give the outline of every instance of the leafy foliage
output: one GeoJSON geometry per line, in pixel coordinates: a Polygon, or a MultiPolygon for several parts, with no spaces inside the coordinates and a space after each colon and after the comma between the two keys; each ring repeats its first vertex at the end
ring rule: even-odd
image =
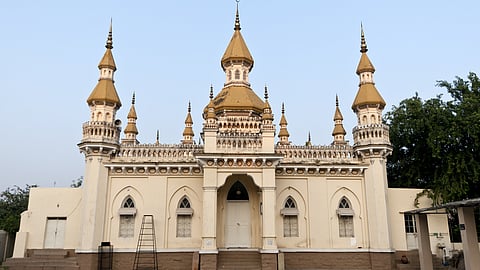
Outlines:
{"type": "Polygon", "coordinates": [[[19,230],[20,220],[20,215],[23,211],[27,210],[28,205],[28,201],[30,188],[36,186],[31,186],[27,185],[24,189],[17,186],[12,188],[8,188],[4,191],[0,193],[0,228],[10,233],[14,233],[19,230]]]}
{"type": "Polygon", "coordinates": [[[78,188],[82,186],[83,182],[83,176],[80,176],[78,179],[74,180],[73,179],[71,184],[70,187],[74,188],[78,188]]]}
{"type": "Polygon", "coordinates": [[[390,127],[390,137],[393,148],[393,154],[389,158],[387,164],[390,187],[411,187],[431,189],[437,198],[441,198],[444,202],[471,198],[480,197],[480,187],[479,183],[480,171],[480,80],[476,74],[471,72],[466,80],[456,76],[452,83],[445,81],[438,81],[437,85],[446,89],[452,99],[445,102],[441,95],[424,101],[417,94],[413,97],[404,100],[397,106],[393,106],[392,110],[385,115],[385,121],[390,127]]]}

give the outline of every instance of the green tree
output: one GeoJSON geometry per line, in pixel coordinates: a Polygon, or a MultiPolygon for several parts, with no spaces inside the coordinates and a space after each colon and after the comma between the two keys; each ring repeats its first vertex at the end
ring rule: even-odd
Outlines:
{"type": "Polygon", "coordinates": [[[441,198],[444,202],[476,197],[480,196],[479,182],[480,168],[480,81],[476,74],[472,72],[468,75],[468,79],[464,80],[458,77],[451,83],[446,81],[438,81],[436,85],[446,88],[452,99],[447,101],[440,95],[434,98],[424,101],[417,94],[413,97],[404,100],[397,106],[393,106],[392,110],[386,113],[385,120],[390,127],[390,137],[393,148],[393,154],[388,158],[387,169],[390,187],[411,187],[431,189],[437,198],[441,198]]]}
{"type": "Polygon", "coordinates": [[[20,215],[23,211],[27,210],[28,204],[29,192],[31,187],[35,187],[34,185],[30,186],[26,184],[26,188],[22,188],[15,186],[12,188],[8,188],[4,191],[0,193],[0,228],[12,234],[19,230],[20,220],[20,215]]]}

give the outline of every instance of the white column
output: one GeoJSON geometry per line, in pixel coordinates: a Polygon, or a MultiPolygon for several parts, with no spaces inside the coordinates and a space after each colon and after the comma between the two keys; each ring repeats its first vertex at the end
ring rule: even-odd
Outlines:
{"type": "Polygon", "coordinates": [[[480,265],[480,255],[477,237],[476,225],[475,224],[474,211],[473,207],[458,207],[458,214],[464,255],[465,267],[466,270],[470,270],[479,269],[480,265]]]}
{"type": "Polygon", "coordinates": [[[216,241],[217,209],[217,178],[216,169],[212,168],[204,168],[203,200],[202,235],[202,251],[206,252],[211,251],[217,251],[216,241]]]}
{"type": "Polygon", "coordinates": [[[428,227],[427,214],[415,214],[417,230],[418,234],[418,243],[420,262],[420,266],[422,270],[433,270],[432,256],[430,242],[429,231],[428,227]]]}
{"type": "Polygon", "coordinates": [[[387,182],[385,162],[386,162],[385,158],[379,157],[366,158],[370,165],[365,172],[365,180],[366,204],[368,220],[369,240],[369,244],[370,248],[385,251],[390,251],[392,247],[389,228],[389,219],[387,205],[387,182]]]}
{"type": "Polygon", "coordinates": [[[88,252],[97,252],[98,247],[103,240],[103,233],[105,224],[107,192],[107,187],[109,179],[108,173],[108,169],[104,167],[103,161],[108,158],[107,156],[101,155],[88,155],[86,158],[86,164],[83,191],[83,200],[84,204],[83,215],[81,251],[88,252]]]}
{"type": "Polygon", "coordinates": [[[275,226],[276,226],[276,215],[275,211],[276,207],[276,198],[275,173],[274,168],[263,169],[262,203],[262,248],[265,250],[277,250],[275,226]]]}

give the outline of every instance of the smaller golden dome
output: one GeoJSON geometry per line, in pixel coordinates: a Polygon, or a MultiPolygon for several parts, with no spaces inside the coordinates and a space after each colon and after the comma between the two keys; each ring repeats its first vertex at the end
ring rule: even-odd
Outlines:
{"type": "Polygon", "coordinates": [[[101,101],[108,102],[116,104],[117,109],[118,108],[122,106],[121,105],[120,99],[115,88],[113,81],[109,79],[100,79],[94,89],[90,95],[87,100],[87,103],[90,104],[94,101],[101,101]]]}

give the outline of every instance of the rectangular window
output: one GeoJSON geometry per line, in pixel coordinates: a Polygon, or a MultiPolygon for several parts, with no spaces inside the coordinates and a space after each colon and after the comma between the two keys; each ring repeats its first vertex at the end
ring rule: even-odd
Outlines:
{"type": "Polygon", "coordinates": [[[406,233],[416,233],[417,231],[415,222],[415,218],[413,215],[409,214],[404,214],[405,229],[406,233]]]}
{"type": "Polygon", "coordinates": [[[177,215],[177,237],[191,237],[191,216],[189,215],[177,215]]]}
{"type": "Polygon", "coordinates": [[[133,215],[120,215],[120,216],[119,237],[128,238],[133,238],[134,236],[134,230],[135,216],[133,215]]]}
{"type": "Polygon", "coordinates": [[[298,237],[298,219],[296,215],[286,215],[283,217],[284,225],[284,237],[298,237]]]}
{"type": "Polygon", "coordinates": [[[339,216],[339,236],[342,237],[354,237],[354,233],[353,218],[352,216],[339,216]]]}

